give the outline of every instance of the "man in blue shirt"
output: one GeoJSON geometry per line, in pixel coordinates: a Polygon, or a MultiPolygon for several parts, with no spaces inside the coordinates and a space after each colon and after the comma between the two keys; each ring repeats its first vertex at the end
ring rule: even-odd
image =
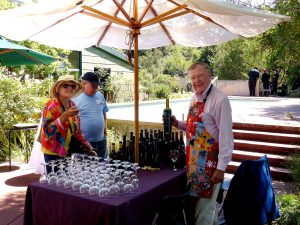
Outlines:
{"type": "Polygon", "coordinates": [[[81,130],[83,134],[87,141],[89,141],[92,147],[96,149],[98,156],[103,157],[107,157],[107,146],[106,133],[107,121],[106,112],[108,112],[108,108],[104,97],[101,93],[97,91],[99,84],[100,86],[99,78],[94,72],[88,72],[83,75],[82,80],[83,85],[84,83],[84,92],[72,100],[76,103],[76,104],[80,111],[79,114],[81,122],[81,130]]]}

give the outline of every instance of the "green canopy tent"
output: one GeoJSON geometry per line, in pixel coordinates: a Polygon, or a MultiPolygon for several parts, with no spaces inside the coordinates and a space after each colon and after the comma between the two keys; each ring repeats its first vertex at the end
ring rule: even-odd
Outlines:
{"type": "Polygon", "coordinates": [[[47,65],[53,62],[57,59],[48,55],[35,51],[24,46],[19,45],[11,42],[0,36],[0,65],[5,66],[15,66],[22,65],[39,64],[43,64],[47,65]]]}

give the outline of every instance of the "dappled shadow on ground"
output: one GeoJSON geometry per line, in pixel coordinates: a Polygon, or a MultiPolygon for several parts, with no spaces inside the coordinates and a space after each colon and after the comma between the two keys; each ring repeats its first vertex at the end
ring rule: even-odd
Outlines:
{"type": "Polygon", "coordinates": [[[14,177],[7,180],[5,182],[6,185],[17,187],[27,186],[31,183],[39,180],[40,175],[32,173],[24,175],[14,177]]]}
{"type": "Polygon", "coordinates": [[[279,106],[271,106],[260,110],[265,114],[262,116],[269,117],[270,117],[276,120],[295,121],[300,121],[300,106],[298,105],[281,105],[283,106],[277,105],[279,106]],[[292,116],[293,118],[289,118],[288,115],[288,114],[292,116]]]}
{"type": "Polygon", "coordinates": [[[22,220],[24,209],[25,196],[25,192],[23,191],[19,191],[21,192],[9,193],[10,194],[0,196],[0,224],[6,225],[7,224],[22,224],[21,222],[22,220]]]}
{"type": "Polygon", "coordinates": [[[6,166],[0,166],[0,173],[10,172],[20,169],[20,167],[18,166],[11,166],[11,168],[10,170],[8,165],[4,165],[6,166]]]}

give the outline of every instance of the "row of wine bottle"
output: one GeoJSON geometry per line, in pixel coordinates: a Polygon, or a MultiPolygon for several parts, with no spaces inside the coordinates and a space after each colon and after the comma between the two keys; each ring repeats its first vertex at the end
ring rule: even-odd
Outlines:
{"type": "MultiPolygon", "coordinates": [[[[181,168],[185,166],[185,146],[183,138],[183,132],[180,132],[180,137],[178,132],[172,132],[170,135],[168,132],[164,132],[160,130],[152,130],[151,128],[150,132],[147,130],[141,130],[139,136],[139,158],[140,166],[150,166],[154,168],[159,168],[163,164],[170,164],[171,162],[169,156],[170,150],[178,150],[178,159],[176,163],[176,167],[181,168]]],[[[116,151],[115,143],[111,144],[110,158],[115,159],[123,160],[131,162],[135,162],[135,154],[134,156],[135,148],[134,144],[135,140],[135,135],[134,137],[131,131],[129,140],[126,139],[126,135],[123,135],[123,141],[119,141],[118,151],[116,151]]]]}

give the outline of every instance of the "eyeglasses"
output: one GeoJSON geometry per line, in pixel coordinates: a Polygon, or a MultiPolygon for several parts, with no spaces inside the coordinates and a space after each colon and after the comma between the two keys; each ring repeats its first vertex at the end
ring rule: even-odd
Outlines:
{"type": "Polygon", "coordinates": [[[75,84],[69,84],[65,83],[61,85],[63,86],[62,87],[66,89],[69,88],[73,89],[74,91],[76,89],[77,85],[75,84]]]}

